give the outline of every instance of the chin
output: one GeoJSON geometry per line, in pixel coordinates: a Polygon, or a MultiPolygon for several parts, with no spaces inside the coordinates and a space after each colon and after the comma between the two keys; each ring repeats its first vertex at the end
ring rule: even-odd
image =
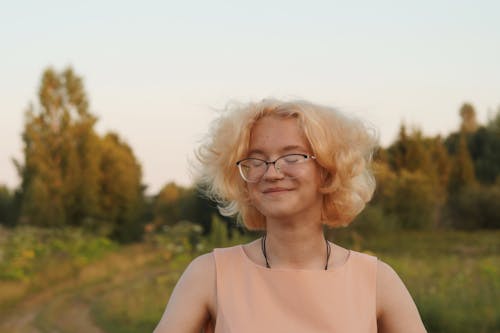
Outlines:
{"type": "Polygon", "coordinates": [[[297,205],[294,205],[289,203],[278,204],[280,203],[267,204],[260,207],[257,209],[265,216],[271,218],[281,219],[290,217],[295,215],[298,213],[297,209],[297,205]]]}

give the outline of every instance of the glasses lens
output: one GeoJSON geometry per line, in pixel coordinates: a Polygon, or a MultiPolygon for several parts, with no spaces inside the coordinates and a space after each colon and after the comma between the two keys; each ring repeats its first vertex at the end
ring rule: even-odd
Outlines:
{"type": "Polygon", "coordinates": [[[261,177],[262,177],[266,170],[266,163],[261,160],[252,158],[248,158],[240,162],[239,165],[240,172],[244,179],[249,182],[255,182],[259,181],[261,177]]]}
{"type": "Polygon", "coordinates": [[[241,175],[246,182],[259,182],[268,169],[268,165],[274,164],[276,171],[284,176],[293,178],[301,172],[300,169],[302,164],[310,159],[314,159],[314,156],[299,154],[289,154],[279,158],[274,162],[267,162],[263,160],[254,158],[248,158],[243,160],[238,163],[238,167],[241,175]]]}
{"type": "Polygon", "coordinates": [[[307,156],[299,154],[289,154],[291,155],[286,155],[280,158],[276,161],[276,168],[285,173],[292,175],[300,168],[301,164],[307,160],[308,158],[307,156]]]}

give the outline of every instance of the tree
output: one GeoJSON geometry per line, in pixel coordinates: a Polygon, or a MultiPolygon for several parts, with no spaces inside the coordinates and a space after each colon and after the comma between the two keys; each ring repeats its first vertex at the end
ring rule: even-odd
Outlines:
{"type": "Polygon", "coordinates": [[[457,151],[454,157],[454,162],[451,171],[450,177],[449,188],[450,192],[455,192],[462,187],[472,185],[476,182],[474,171],[474,166],[468,149],[465,132],[462,131],[460,135],[458,144],[457,151]]]}
{"type": "Polygon", "coordinates": [[[118,135],[114,133],[109,133],[102,140],[101,145],[102,156],[100,162],[100,190],[99,197],[101,217],[105,224],[110,230],[113,237],[122,241],[132,241],[140,239],[143,230],[143,225],[139,219],[142,214],[142,210],[144,205],[143,192],[144,188],[141,182],[142,176],[142,172],[141,167],[129,145],[122,141],[118,135]]]}
{"type": "Polygon", "coordinates": [[[462,119],[461,127],[460,129],[466,133],[474,133],[478,128],[478,124],[476,118],[476,113],[474,108],[471,104],[467,103],[464,103],[460,109],[459,113],[462,119]]]}
{"type": "Polygon", "coordinates": [[[14,195],[8,187],[4,185],[0,185],[0,225],[12,225],[15,214],[14,209],[14,195]]]}
{"type": "Polygon", "coordinates": [[[407,167],[408,163],[407,160],[407,156],[409,148],[409,141],[408,136],[406,132],[406,127],[404,123],[402,123],[398,134],[398,138],[388,149],[389,161],[391,166],[393,170],[398,171],[402,169],[407,167]]]}
{"type": "Polygon", "coordinates": [[[464,229],[496,229],[500,228],[500,210],[497,208],[500,201],[500,182],[495,184],[486,186],[477,184],[470,186],[466,186],[451,195],[448,205],[452,225],[457,228],[464,229]]]}
{"type": "Polygon", "coordinates": [[[396,216],[401,227],[407,229],[422,229],[436,226],[439,221],[437,220],[440,201],[438,192],[435,189],[435,182],[428,176],[420,171],[410,172],[404,169],[397,178],[390,185],[391,189],[385,191],[392,196],[384,198],[383,203],[386,214],[390,216],[396,216]]]}
{"type": "Polygon", "coordinates": [[[205,197],[197,186],[186,188],[171,182],[163,187],[155,197],[153,202],[154,220],[156,226],[162,226],[166,225],[170,226],[181,221],[190,221],[202,226],[204,235],[208,235],[211,231],[213,216],[215,216],[224,223],[228,227],[230,236],[232,236],[234,229],[237,227],[233,218],[222,216],[217,209],[217,204],[205,197]]]}
{"type": "Polygon", "coordinates": [[[14,161],[22,179],[20,192],[21,210],[20,222],[43,226],[55,226],[68,225],[83,226],[97,232],[111,235],[120,240],[130,240],[137,239],[142,235],[141,212],[144,205],[141,167],[134,155],[132,149],[116,134],[110,133],[101,138],[94,129],[97,118],[89,112],[89,105],[83,85],[83,81],[69,68],[59,73],[50,68],[43,73],[39,94],[39,106],[30,106],[26,114],[25,128],[23,133],[24,149],[24,162],[14,161]]]}
{"type": "Polygon", "coordinates": [[[450,154],[456,156],[459,151],[459,147],[464,135],[470,158],[472,161],[476,179],[483,184],[494,184],[497,178],[500,174],[500,144],[500,107],[496,114],[489,120],[485,126],[478,126],[476,130],[472,133],[468,133],[465,131],[456,132],[449,135],[445,141],[446,146],[450,154]]]}
{"type": "Polygon", "coordinates": [[[488,121],[487,126],[488,131],[495,133],[498,135],[500,135],[500,105],[499,107],[498,105],[497,110],[488,121]]]}
{"type": "Polygon", "coordinates": [[[407,133],[406,126],[402,124],[399,131],[398,140],[388,148],[389,159],[391,166],[394,171],[399,172],[404,169],[410,171],[420,170],[429,175],[433,173],[433,166],[431,162],[431,157],[428,150],[425,145],[422,133],[418,128],[414,128],[410,134],[407,133]]]}
{"type": "MultiPolygon", "coordinates": [[[[447,150],[441,137],[438,136],[430,140],[429,147],[432,163],[435,169],[434,171],[436,175],[439,184],[439,188],[443,190],[443,195],[446,196],[446,190],[448,186],[451,169],[451,158],[447,150]]],[[[445,200],[443,197],[443,204],[445,200]]]]}
{"type": "MultiPolygon", "coordinates": [[[[163,187],[155,198],[154,205],[155,225],[172,225],[184,219],[187,220],[183,213],[183,208],[187,190],[184,188],[172,182],[170,182],[163,187]]],[[[190,221],[194,223],[198,221],[190,221]]]]}
{"type": "Polygon", "coordinates": [[[88,112],[88,102],[81,78],[77,77],[71,67],[59,73],[50,68],[43,73],[38,95],[39,99],[38,107],[31,105],[26,114],[25,128],[23,133],[24,151],[24,163],[16,162],[22,181],[21,190],[21,209],[22,221],[33,224],[44,226],[64,225],[71,219],[72,224],[78,224],[90,214],[97,214],[96,195],[98,180],[96,169],[98,155],[95,152],[95,143],[85,139],[95,135],[93,128],[96,118],[88,112]],[[87,206],[83,210],[78,207],[87,206]]]}

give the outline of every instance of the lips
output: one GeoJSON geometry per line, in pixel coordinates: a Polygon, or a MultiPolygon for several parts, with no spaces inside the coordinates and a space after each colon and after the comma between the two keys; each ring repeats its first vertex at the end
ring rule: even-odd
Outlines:
{"type": "Polygon", "coordinates": [[[275,188],[269,188],[264,190],[263,193],[273,193],[286,192],[292,190],[290,189],[278,187],[273,187],[275,188]]]}

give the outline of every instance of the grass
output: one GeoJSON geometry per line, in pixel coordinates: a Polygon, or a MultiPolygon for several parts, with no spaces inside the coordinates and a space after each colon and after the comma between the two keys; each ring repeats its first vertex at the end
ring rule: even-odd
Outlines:
{"type": "Polygon", "coordinates": [[[344,231],[338,235],[340,243],[349,246],[356,246],[358,250],[371,252],[392,266],[399,274],[413,296],[426,326],[429,332],[500,332],[500,254],[500,231],[463,232],[455,231],[414,232],[400,232],[368,236],[354,235],[344,231]]]}
{"type": "MultiPolygon", "coordinates": [[[[50,290],[53,281],[74,281],[59,301],[42,310],[37,320],[42,331],[65,331],[57,319],[67,309],[69,300],[76,299],[80,305],[85,304],[92,320],[107,333],[119,332],[125,333],[152,331],[161,317],[171,292],[181,273],[192,258],[217,246],[228,246],[236,242],[247,242],[246,237],[230,241],[222,228],[212,228],[221,234],[201,237],[199,228],[184,223],[161,234],[151,234],[144,243],[131,246],[110,248],[100,256],[94,256],[83,265],[70,262],[80,260],[78,255],[69,256],[56,271],[53,266],[46,266],[47,270],[34,270],[29,279],[14,280],[10,279],[0,280],[0,295],[9,290],[11,305],[28,295],[34,283],[39,291],[50,290]],[[77,274],[73,271],[74,267],[78,267],[77,274]]],[[[373,254],[388,263],[397,271],[413,296],[428,331],[433,333],[452,332],[500,332],[500,243],[500,231],[463,232],[453,231],[413,232],[376,232],[370,233],[344,229],[332,231],[329,238],[342,246],[373,254]]],[[[48,255],[46,262],[53,262],[48,255]]]]}
{"type": "MultiPolygon", "coordinates": [[[[500,332],[500,317],[497,310],[500,305],[500,254],[498,243],[500,232],[484,232],[468,233],[451,231],[445,232],[402,232],[388,233],[374,237],[365,236],[347,231],[337,232],[336,241],[344,246],[373,254],[388,263],[398,272],[413,296],[428,331],[433,333],[450,332],[500,332]]],[[[171,262],[172,266],[163,273],[129,287],[125,293],[125,288],[118,288],[104,296],[96,309],[109,332],[135,332],[152,330],[160,318],[176,280],[189,260],[189,256],[184,256],[171,262]]]]}

